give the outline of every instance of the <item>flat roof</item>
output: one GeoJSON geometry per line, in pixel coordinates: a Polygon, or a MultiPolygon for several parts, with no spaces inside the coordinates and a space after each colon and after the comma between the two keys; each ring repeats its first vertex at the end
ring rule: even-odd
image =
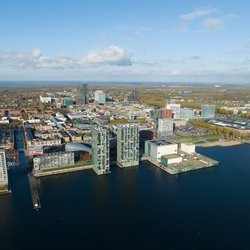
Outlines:
{"type": "Polygon", "coordinates": [[[160,140],[150,140],[149,143],[156,144],[154,145],[161,146],[167,145],[176,144],[169,141],[162,139],[158,139],[160,140]]]}
{"type": "Polygon", "coordinates": [[[182,158],[180,155],[176,154],[171,154],[167,155],[163,155],[162,157],[166,158],[167,159],[173,159],[178,158],[182,158]]]}

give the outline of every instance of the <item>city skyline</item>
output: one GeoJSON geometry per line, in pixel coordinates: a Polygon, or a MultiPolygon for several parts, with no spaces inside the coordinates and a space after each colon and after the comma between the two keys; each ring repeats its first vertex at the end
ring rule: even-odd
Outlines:
{"type": "Polygon", "coordinates": [[[1,2],[0,7],[0,33],[1,37],[0,54],[0,80],[57,80],[122,81],[183,82],[192,82],[249,83],[250,70],[249,61],[250,36],[247,26],[249,22],[248,10],[250,6],[249,2],[242,0],[237,2],[219,1],[196,1],[169,3],[161,0],[155,1],[144,1],[143,3],[128,1],[117,4],[114,0],[85,2],[79,1],[44,1],[35,3],[31,1],[19,2],[15,0],[10,2],[1,2]]]}

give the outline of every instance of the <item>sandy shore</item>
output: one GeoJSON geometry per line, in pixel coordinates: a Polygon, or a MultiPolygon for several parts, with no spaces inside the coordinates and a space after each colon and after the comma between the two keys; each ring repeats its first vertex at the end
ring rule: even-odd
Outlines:
{"type": "Polygon", "coordinates": [[[210,142],[202,144],[198,144],[195,146],[202,147],[207,147],[220,146],[224,147],[233,146],[244,144],[244,142],[240,141],[216,141],[214,142],[210,142]]]}

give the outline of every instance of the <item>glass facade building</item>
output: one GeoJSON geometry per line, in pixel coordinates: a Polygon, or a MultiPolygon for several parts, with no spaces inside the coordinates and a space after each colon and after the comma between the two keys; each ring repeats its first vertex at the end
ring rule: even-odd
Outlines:
{"type": "Polygon", "coordinates": [[[87,83],[82,83],[84,84],[80,84],[79,90],[80,94],[80,102],[83,104],[88,104],[89,102],[89,98],[88,87],[87,83]]]}
{"type": "Polygon", "coordinates": [[[214,118],[215,116],[215,109],[216,109],[215,105],[201,105],[201,118],[214,118]]]}

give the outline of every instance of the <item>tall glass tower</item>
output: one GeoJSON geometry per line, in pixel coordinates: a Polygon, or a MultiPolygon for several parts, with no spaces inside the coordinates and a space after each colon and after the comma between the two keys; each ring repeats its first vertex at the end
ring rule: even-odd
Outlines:
{"type": "Polygon", "coordinates": [[[79,89],[80,95],[80,99],[81,103],[86,104],[90,103],[89,102],[88,86],[87,83],[83,83],[81,84],[80,85],[79,89]]]}

